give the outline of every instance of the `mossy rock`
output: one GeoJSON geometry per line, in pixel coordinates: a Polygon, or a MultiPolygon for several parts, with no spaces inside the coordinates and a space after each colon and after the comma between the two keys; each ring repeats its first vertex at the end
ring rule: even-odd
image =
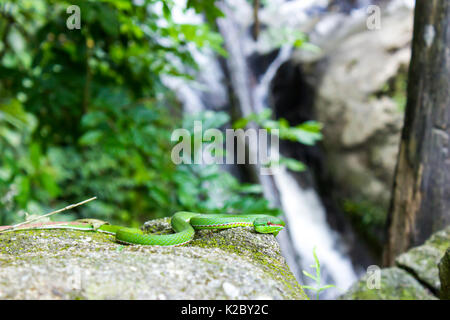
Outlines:
{"type": "MultiPolygon", "coordinates": [[[[186,246],[176,247],[125,246],[115,243],[113,236],[92,232],[61,230],[41,230],[13,232],[0,234],[0,299],[308,299],[289,269],[280,251],[279,245],[273,235],[255,233],[249,228],[236,228],[220,231],[207,231],[197,232],[195,240],[186,246]]],[[[144,229],[165,233],[170,232],[169,219],[161,219],[145,224],[144,229]]]]}
{"type": "Polygon", "coordinates": [[[380,269],[380,284],[379,288],[369,288],[368,282],[372,279],[368,279],[373,275],[365,275],[358,281],[343,295],[339,298],[345,300],[433,300],[438,299],[425,288],[411,275],[407,271],[394,267],[392,268],[380,269]]]}
{"type": "Polygon", "coordinates": [[[439,273],[441,285],[440,294],[440,299],[446,300],[450,300],[450,247],[448,247],[444,256],[441,260],[439,264],[439,273]]]}
{"type": "Polygon", "coordinates": [[[396,265],[406,270],[407,270],[423,283],[434,290],[435,293],[439,292],[441,284],[440,283],[438,265],[444,255],[447,248],[450,247],[450,226],[447,228],[432,235],[423,245],[413,248],[397,257],[396,261],[396,265]]]}

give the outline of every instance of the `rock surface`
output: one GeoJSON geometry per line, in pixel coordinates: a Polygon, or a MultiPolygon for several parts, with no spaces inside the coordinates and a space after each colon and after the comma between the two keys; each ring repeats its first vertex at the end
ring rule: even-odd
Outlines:
{"type": "Polygon", "coordinates": [[[446,252],[439,264],[439,271],[441,286],[440,295],[440,299],[446,300],[450,300],[450,247],[448,248],[447,248],[446,252]]]}
{"type": "Polygon", "coordinates": [[[450,247],[450,226],[446,229],[436,233],[422,245],[411,249],[397,257],[396,261],[396,265],[411,272],[418,279],[437,292],[439,291],[441,286],[440,282],[438,265],[445,253],[446,249],[450,247]]]}
{"type": "Polygon", "coordinates": [[[376,277],[375,273],[369,272],[353,285],[340,299],[358,300],[363,299],[399,299],[403,300],[418,299],[450,299],[450,260],[449,256],[450,246],[450,225],[448,227],[432,235],[423,245],[413,248],[397,257],[396,262],[396,267],[383,269],[379,269],[380,280],[378,288],[374,288],[373,283],[376,283],[376,277]]]}
{"type": "Polygon", "coordinates": [[[317,93],[316,108],[318,115],[318,120],[324,123],[324,136],[325,150],[329,157],[335,179],[348,195],[358,194],[374,202],[381,201],[386,208],[389,200],[403,119],[402,107],[397,104],[392,93],[382,91],[397,77],[405,74],[410,61],[410,43],[412,36],[412,10],[402,10],[383,17],[383,29],[375,31],[365,29],[342,40],[327,56],[326,69],[317,93]]]}
{"type": "MultiPolygon", "coordinates": [[[[311,41],[323,50],[317,54],[300,50],[294,56],[294,62],[298,64],[302,79],[314,90],[308,93],[312,102],[306,99],[304,105],[292,105],[288,107],[298,113],[304,112],[313,105],[313,117],[323,124],[323,169],[316,173],[325,184],[333,186],[332,197],[349,216],[356,226],[379,253],[382,246],[382,235],[389,203],[395,166],[397,158],[406,100],[406,78],[410,59],[413,24],[413,9],[408,6],[400,4],[396,6],[381,7],[382,25],[380,30],[368,30],[366,23],[367,17],[365,13],[358,15],[333,14],[320,20],[311,33],[311,41]]],[[[305,89],[300,81],[298,91],[305,89]]]]}
{"type": "MultiPolygon", "coordinates": [[[[238,228],[221,231],[204,231],[198,232],[193,242],[184,247],[165,247],[123,246],[115,243],[112,235],[79,231],[57,230],[39,230],[0,234],[0,299],[307,299],[305,295],[289,269],[281,255],[279,246],[273,235],[256,234],[249,228],[238,228]]],[[[144,227],[149,230],[167,233],[170,229],[168,218],[147,223],[144,227]]]]}
{"type": "Polygon", "coordinates": [[[367,284],[368,280],[368,276],[364,276],[347,291],[340,299],[347,300],[433,300],[438,299],[426,289],[411,275],[407,272],[401,269],[394,267],[395,268],[380,269],[380,289],[370,289],[367,284]]]}

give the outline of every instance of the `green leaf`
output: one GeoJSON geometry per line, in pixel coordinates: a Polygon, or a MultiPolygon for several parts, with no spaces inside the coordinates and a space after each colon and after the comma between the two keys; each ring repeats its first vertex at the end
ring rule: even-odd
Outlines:
{"type": "Polygon", "coordinates": [[[105,31],[107,33],[111,36],[117,36],[119,33],[119,26],[120,26],[118,22],[119,21],[115,10],[114,10],[108,6],[104,5],[102,5],[98,12],[98,20],[105,31]]]}
{"type": "Polygon", "coordinates": [[[32,165],[36,171],[37,170],[38,170],[40,166],[41,155],[41,151],[40,146],[36,143],[32,143],[30,146],[30,158],[32,165]]]}
{"type": "Polygon", "coordinates": [[[282,157],[280,157],[280,161],[279,161],[281,165],[286,165],[287,168],[293,171],[300,172],[306,170],[306,166],[302,162],[292,158],[282,157]]]}
{"type": "Polygon", "coordinates": [[[86,128],[91,128],[96,127],[101,123],[106,121],[107,117],[105,113],[101,111],[94,111],[83,115],[81,122],[82,126],[86,128]]]}
{"type": "Polygon", "coordinates": [[[31,189],[31,185],[30,178],[25,176],[21,176],[20,178],[19,176],[18,187],[18,195],[16,196],[16,200],[21,207],[25,207],[27,203],[30,196],[31,189]]]}
{"type": "Polygon", "coordinates": [[[55,177],[49,173],[45,172],[40,175],[40,180],[44,189],[48,192],[51,197],[57,197],[60,193],[61,190],[55,180],[55,177]]]}
{"type": "Polygon", "coordinates": [[[103,136],[103,131],[99,130],[92,130],[94,131],[89,131],[82,136],[79,140],[80,145],[85,146],[93,145],[98,143],[101,139],[103,136]]]}
{"type": "Polygon", "coordinates": [[[257,184],[241,184],[237,189],[237,191],[244,193],[246,193],[261,194],[263,191],[263,189],[261,185],[257,184]]]}
{"type": "Polygon", "coordinates": [[[313,145],[322,138],[322,134],[320,133],[307,130],[299,126],[296,127],[284,129],[280,129],[280,138],[283,139],[294,141],[302,143],[306,145],[313,145]]]}
{"type": "Polygon", "coordinates": [[[15,99],[9,99],[4,102],[0,99],[0,121],[4,119],[19,129],[24,127],[27,124],[28,120],[27,114],[24,109],[22,104],[19,100],[15,99]]]}
{"type": "Polygon", "coordinates": [[[312,291],[316,292],[317,290],[317,288],[311,286],[305,285],[300,286],[304,289],[312,290],[312,291]]]}
{"type": "Polygon", "coordinates": [[[248,123],[250,121],[246,118],[241,118],[239,119],[233,123],[233,128],[236,129],[240,129],[244,128],[248,123]]]}
{"type": "Polygon", "coordinates": [[[313,250],[313,255],[318,269],[319,268],[320,270],[320,263],[318,257],[316,253],[316,247],[314,247],[313,250]]]}
{"type": "Polygon", "coordinates": [[[337,286],[333,285],[327,285],[323,287],[319,288],[321,289],[318,289],[317,293],[318,291],[319,293],[327,289],[331,288],[335,288],[337,286]]]}
{"type": "Polygon", "coordinates": [[[314,280],[317,280],[316,277],[307,272],[308,271],[303,270],[303,274],[308,277],[314,280]]]}
{"type": "Polygon", "coordinates": [[[257,114],[257,120],[261,123],[262,121],[270,119],[270,118],[272,114],[272,110],[268,108],[264,108],[261,112],[257,114]]]}

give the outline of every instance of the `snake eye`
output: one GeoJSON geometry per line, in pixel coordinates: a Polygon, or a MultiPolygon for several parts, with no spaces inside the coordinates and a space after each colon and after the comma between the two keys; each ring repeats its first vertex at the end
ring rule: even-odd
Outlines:
{"type": "Polygon", "coordinates": [[[279,224],[277,224],[273,223],[269,221],[266,223],[270,226],[276,226],[283,227],[283,225],[279,224]]]}

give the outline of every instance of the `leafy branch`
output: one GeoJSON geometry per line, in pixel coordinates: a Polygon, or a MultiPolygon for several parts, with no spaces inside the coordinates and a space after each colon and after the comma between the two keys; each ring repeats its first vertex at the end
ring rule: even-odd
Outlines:
{"type": "MultiPolygon", "coordinates": [[[[272,113],[271,109],[265,108],[261,113],[253,113],[234,122],[233,127],[236,129],[244,128],[248,123],[253,122],[265,129],[272,134],[278,134],[280,139],[301,143],[305,145],[312,146],[318,141],[322,139],[322,132],[321,134],[322,125],[316,121],[308,121],[292,127],[286,119],[282,118],[275,120],[271,119],[272,113]]],[[[285,165],[288,169],[299,172],[305,170],[306,166],[301,161],[291,158],[280,156],[279,163],[271,163],[271,165],[278,164],[285,165]]]]}

